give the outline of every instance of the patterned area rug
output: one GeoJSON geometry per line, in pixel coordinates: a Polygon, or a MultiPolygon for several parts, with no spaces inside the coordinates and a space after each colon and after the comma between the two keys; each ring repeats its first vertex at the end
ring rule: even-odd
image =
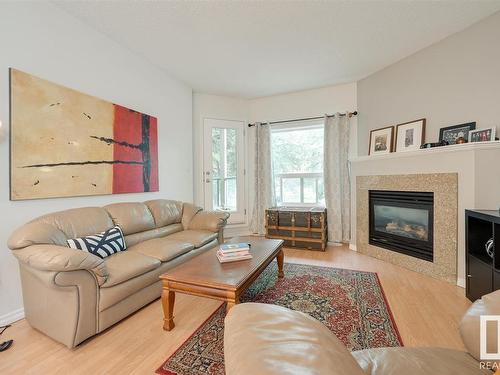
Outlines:
{"type": "MultiPolygon", "coordinates": [[[[310,315],[322,322],[351,350],[358,350],[379,347],[394,347],[403,345],[376,273],[285,263],[284,267],[285,279],[277,279],[277,262],[272,262],[241,298],[241,302],[254,302],[274,304],[301,311],[310,315]]],[[[225,305],[223,304],[195,332],[156,372],[165,375],[183,375],[224,374],[223,334],[224,328],[225,305]]]]}

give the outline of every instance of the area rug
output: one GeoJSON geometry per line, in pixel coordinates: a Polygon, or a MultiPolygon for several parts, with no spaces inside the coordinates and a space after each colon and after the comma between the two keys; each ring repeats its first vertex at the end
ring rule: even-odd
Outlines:
{"type": "MultiPolygon", "coordinates": [[[[380,283],[376,273],[287,263],[284,264],[285,278],[277,279],[277,262],[272,262],[263,272],[241,298],[240,302],[254,302],[274,304],[301,311],[323,322],[351,351],[379,347],[395,347],[403,345],[380,283]]],[[[224,374],[223,332],[224,328],[225,304],[223,304],[210,316],[178,350],[166,360],[156,373],[166,375],[179,375],[224,374]]]]}

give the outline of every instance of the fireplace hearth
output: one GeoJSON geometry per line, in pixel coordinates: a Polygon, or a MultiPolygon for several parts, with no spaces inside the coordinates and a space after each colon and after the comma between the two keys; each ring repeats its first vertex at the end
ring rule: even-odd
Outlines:
{"type": "Polygon", "coordinates": [[[369,190],[369,244],[384,248],[431,262],[433,261],[433,219],[434,193],[427,192],[390,191],[384,190],[369,190]]]}

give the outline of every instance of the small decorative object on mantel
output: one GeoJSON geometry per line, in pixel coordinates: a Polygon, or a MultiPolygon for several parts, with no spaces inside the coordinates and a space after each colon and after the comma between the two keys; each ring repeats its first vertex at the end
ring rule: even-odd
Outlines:
{"type": "Polygon", "coordinates": [[[466,139],[462,136],[458,138],[457,138],[455,142],[457,144],[463,144],[468,143],[467,139],[466,139]]]}
{"type": "Polygon", "coordinates": [[[425,133],[425,129],[426,119],[424,118],[404,123],[397,125],[396,130],[396,142],[395,140],[396,148],[395,146],[396,152],[408,151],[412,151],[420,149],[420,146],[424,143],[425,133]]]}
{"type": "Polygon", "coordinates": [[[426,143],[421,145],[420,148],[423,149],[438,147],[440,147],[445,146],[450,144],[448,142],[443,140],[443,141],[431,143],[426,143]]]}
{"type": "Polygon", "coordinates": [[[469,131],[476,129],[476,122],[467,123],[441,128],[440,130],[439,137],[439,141],[444,141],[442,140],[448,141],[450,145],[459,143],[465,143],[462,139],[461,142],[457,142],[458,138],[462,138],[466,141],[470,140],[469,139],[469,131]]]}
{"type": "Polygon", "coordinates": [[[495,126],[490,128],[484,129],[473,130],[469,132],[469,138],[470,142],[477,142],[494,141],[495,139],[495,134],[496,130],[495,126]]]}
{"type": "Polygon", "coordinates": [[[381,154],[385,154],[389,153],[393,151],[393,144],[394,126],[385,127],[373,130],[370,131],[369,150],[369,155],[381,154]]]}

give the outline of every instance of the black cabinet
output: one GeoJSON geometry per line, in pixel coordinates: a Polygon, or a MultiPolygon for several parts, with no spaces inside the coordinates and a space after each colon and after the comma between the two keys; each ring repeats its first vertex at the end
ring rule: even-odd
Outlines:
{"type": "Polygon", "coordinates": [[[498,211],[480,210],[466,210],[465,214],[466,226],[466,296],[472,301],[474,301],[482,296],[500,288],[500,215],[498,211]],[[488,248],[488,243],[492,243],[488,248]]]}
{"type": "Polygon", "coordinates": [[[492,277],[493,277],[491,265],[485,263],[472,255],[469,255],[467,266],[467,297],[472,301],[477,299],[484,295],[489,293],[493,291],[493,282],[492,277]]]}

